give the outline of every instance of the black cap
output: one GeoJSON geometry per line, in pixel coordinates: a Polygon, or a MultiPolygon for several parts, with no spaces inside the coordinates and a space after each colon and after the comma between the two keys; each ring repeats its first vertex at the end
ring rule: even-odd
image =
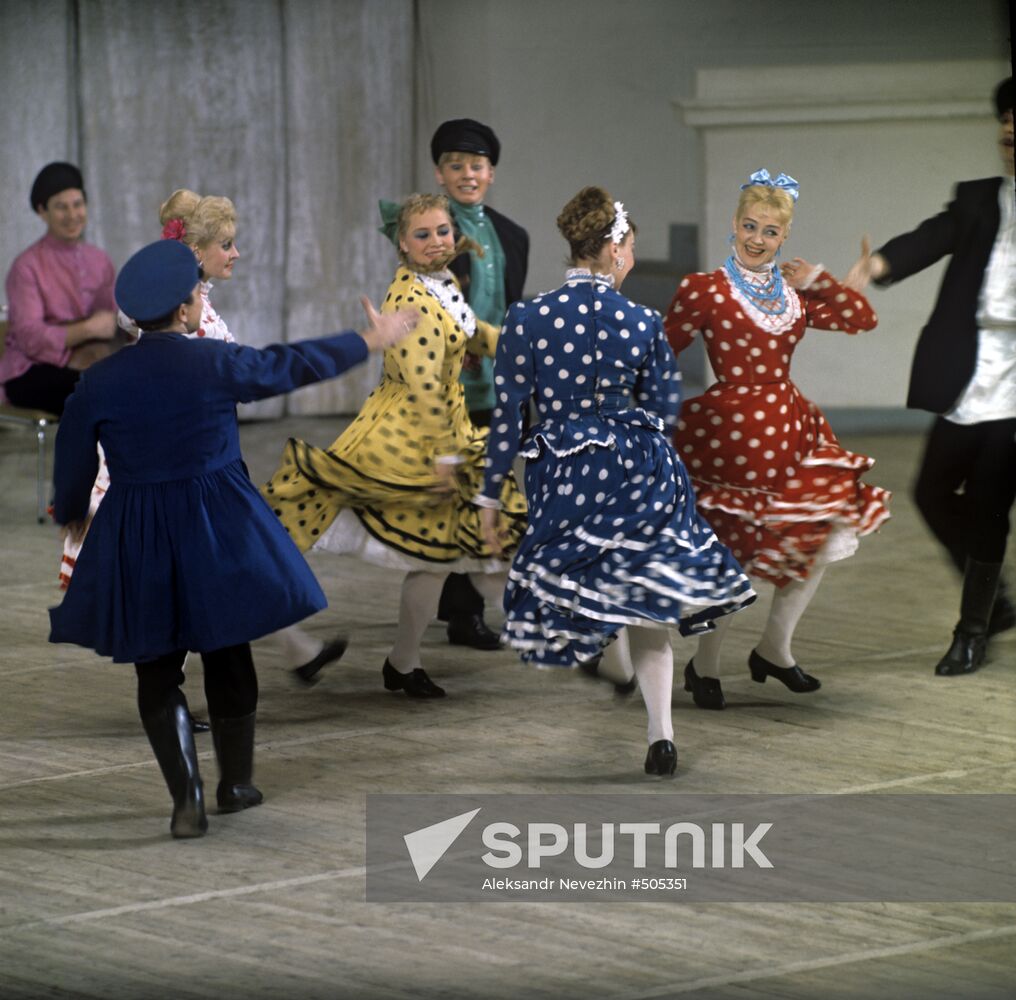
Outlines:
{"type": "Polygon", "coordinates": [[[994,100],[997,112],[997,117],[1000,119],[1006,111],[1013,111],[1014,104],[1013,89],[1013,83],[1012,76],[1002,81],[997,87],[994,94],[994,100]]]}
{"type": "Polygon", "coordinates": [[[433,163],[437,164],[442,154],[453,152],[462,152],[485,156],[489,159],[492,165],[496,165],[499,158],[500,144],[493,130],[480,122],[470,119],[456,119],[443,122],[436,130],[431,141],[431,151],[433,163]]]}
{"type": "Polygon", "coordinates": [[[130,318],[140,323],[158,319],[171,313],[189,298],[199,280],[199,271],[194,253],[185,245],[175,239],[164,239],[148,245],[135,253],[122,268],[116,280],[114,294],[118,307],[130,318]]]}
{"type": "Polygon", "coordinates": [[[79,189],[84,194],[83,178],[79,169],[73,164],[57,161],[44,166],[35,179],[31,190],[30,201],[33,211],[37,211],[40,206],[45,209],[50,198],[68,189],[79,189]]]}

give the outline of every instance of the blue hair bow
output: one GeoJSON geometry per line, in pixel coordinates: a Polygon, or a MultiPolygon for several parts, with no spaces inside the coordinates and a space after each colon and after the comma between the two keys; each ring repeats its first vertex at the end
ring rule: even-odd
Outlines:
{"type": "Polygon", "coordinates": [[[782,172],[774,180],[766,168],[761,168],[750,175],[748,183],[740,186],[742,190],[753,185],[774,187],[786,191],[796,203],[799,196],[799,184],[795,179],[782,172]]]}

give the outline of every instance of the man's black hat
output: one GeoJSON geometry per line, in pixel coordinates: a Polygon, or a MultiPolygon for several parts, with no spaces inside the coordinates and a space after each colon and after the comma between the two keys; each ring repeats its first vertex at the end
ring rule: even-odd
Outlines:
{"type": "Polygon", "coordinates": [[[53,162],[43,167],[36,177],[31,190],[30,202],[34,212],[41,208],[45,209],[50,198],[68,189],[80,189],[84,195],[83,179],[81,172],[75,165],[65,162],[53,162]]]}
{"type": "Polygon", "coordinates": [[[500,144],[493,130],[480,122],[470,119],[457,119],[443,122],[436,130],[431,141],[431,151],[433,163],[437,164],[442,154],[452,152],[462,152],[485,156],[496,166],[500,151],[500,144]]]}

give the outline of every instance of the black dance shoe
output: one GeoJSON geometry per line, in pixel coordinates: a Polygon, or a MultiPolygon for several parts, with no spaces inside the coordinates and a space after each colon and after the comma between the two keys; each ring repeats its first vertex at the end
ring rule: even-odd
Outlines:
{"type": "Polygon", "coordinates": [[[210,730],[210,724],[206,721],[197,718],[189,713],[192,733],[197,734],[208,733],[210,730]]]}
{"type": "Polygon", "coordinates": [[[326,644],[316,656],[305,664],[291,669],[290,673],[297,681],[306,686],[312,686],[320,680],[319,674],[323,667],[340,659],[348,646],[348,639],[341,635],[330,643],[326,644]]]}
{"type": "Polygon", "coordinates": [[[669,740],[660,740],[653,743],[649,748],[644,767],[646,774],[664,777],[672,776],[676,770],[677,752],[675,745],[669,740]]]}
{"type": "Polygon", "coordinates": [[[470,615],[457,615],[450,620],[447,629],[447,636],[450,644],[468,646],[477,650],[492,651],[502,648],[499,636],[485,624],[481,615],[477,614],[470,615]]]}
{"type": "Polygon", "coordinates": [[[806,693],[818,690],[821,686],[819,679],[806,673],[798,665],[788,668],[779,667],[762,658],[754,649],[749,656],[749,664],[752,680],[763,684],[769,675],[782,682],[787,688],[796,693],[806,693]]]}
{"type": "Polygon", "coordinates": [[[977,670],[984,661],[987,639],[985,635],[972,634],[956,627],[951,646],[934,670],[937,676],[953,676],[971,673],[977,670]]]}
{"type": "Polygon", "coordinates": [[[692,693],[694,703],[701,709],[721,710],[725,709],[726,705],[719,678],[701,677],[696,673],[693,659],[687,663],[684,671],[685,683],[685,690],[692,693]]]}
{"type": "Polygon", "coordinates": [[[579,662],[579,669],[588,676],[594,679],[606,681],[612,683],[616,694],[620,696],[628,696],[637,689],[637,680],[634,676],[628,682],[615,682],[599,673],[599,666],[603,656],[597,656],[590,660],[579,662]]]}
{"type": "Polygon", "coordinates": [[[408,674],[404,674],[395,669],[387,658],[382,670],[384,686],[389,691],[403,690],[411,698],[437,698],[444,697],[446,693],[444,689],[433,683],[422,668],[417,668],[408,674]]]}

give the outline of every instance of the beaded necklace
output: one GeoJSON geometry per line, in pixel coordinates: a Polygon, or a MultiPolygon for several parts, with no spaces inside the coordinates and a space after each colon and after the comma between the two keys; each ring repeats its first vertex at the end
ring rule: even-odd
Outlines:
{"type": "Polygon", "coordinates": [[[732,253],[725,262],[725,269],[731,283],[762,312],[769,316],[778,316],[785,312],[787,305],[782,275],[778,267],[772,267],[767,278],[760,284],[754,284],[743,275],[741,267],[732,253]]]}

